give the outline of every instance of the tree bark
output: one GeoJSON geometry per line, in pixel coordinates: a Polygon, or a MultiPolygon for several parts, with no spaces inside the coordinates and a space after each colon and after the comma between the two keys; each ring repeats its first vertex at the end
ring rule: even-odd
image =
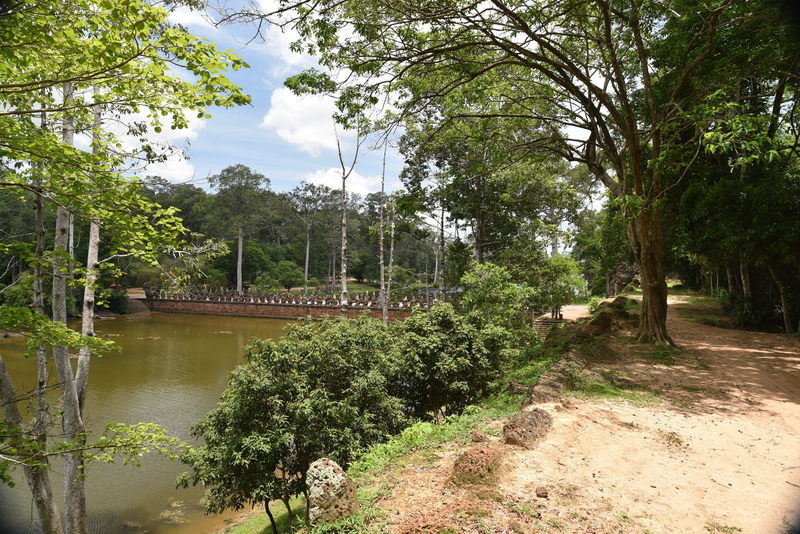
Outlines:
{"type": "Polygon", "coordinates": [[[379,255],[380,287],[379,300],[382,312],[382,319],[385,324],[388,323],[388,303],[386,294],[385,275],[384,240],[384,227],[385,195],[385,176],[386,154],[386,146],[384,148],[382,173],[381,178],[381,201],[379,213],[379,234],[378,238],[379,242],[379,255]]]}
{"type": "Polygon", "coordinates": [[[667,288],[663,266],[662,238],[660,228],[660,214],[657,207],[644,208],[627,223],[627,232],[634,254],[634,258],[639,268],[642,288],[642,300],[637,340],[641,342],[675,345],[667,332],[666,324],[667,310],[667,288]]]}
{"type": "Polygon", "coordinates": [[[792,334],[795,332],[792,320],[792,311],[791,302],[788,289],[784,280],[780,273],[779,269],[776,269],[772,264],[768,264],[767,267],[775,283],[778,288],[781,301],[782,312],[784,323],[784,329],[786,334],[792,334]]]}
{"type": "Polygon", "coordinates": [[[304,295],[308,295],[308,275],[309,265],[310,251],[311,229],[311,224],[308,222],[306,222],[306,243],[305,250],[304,273],[304,295]]]}
{"type": "Polygon", "coordinates": [[[273,534],[277,534],[278,530],[276,522],[274,517],[270,509],[269,505],[269,501],[265,501],[264,506],[265,504],[265,511],[268,516],[272,529],[273,534]]]}
{"type": "Polygon", "coordinates": [[[395,207],[394,202],[390,202],[389,206],[390,212],[390,241],[389,254],[388,277],[386,287],[386,295],[387,307],[391,297],[391,288],[393,280],[394,258],[395,228],[395,207]]]}
{"type": "Polygon", "coordinates": [[[240,224],[237,228],[237,257],[236,280],[236,290],[238,294],[242,294],[243,290],[242,277],[242,269],[243,247],[243,229],[240,224]]]}
{"type": "MultiPolygon", "coordinates": [[[[46,457],[42,459],[43,468],[38,470],[26,469],[25,474],[31,490],[42,530],[46,534],[61,534],[62,527],[57,506],[53,497],[49,468],[49,461],[46,457]]],[[[47,354],[45,346],[39,345],[36,352],[37,362],[37,381],[35,414],[31,436],[43,451],[47,446],[47,420],[48,404],[46,396],[48,379],[47,354]]],[[[44,274],[42,267],[44,259],[45,235],[42,196],[37,193],[34,198],[35,232],[36,230],[35,263],[33,267],[33,307],[37,314],[44,315],[43,278],[44,274]]]]}
{"type": "MultiPolygon", "coordinates": [[[[88,532],[82,452],[75,452],[64,455],[64,512],[63,525],[65,534],[84,534],[88,532]]],[[[66,325],[67,315],[67,279],[69,275],[69,214],[65,208],[59,206],[57,212],[54,245],[52,296],[52,320],[66,325]]],[[[62,425],[65,441],[79,441],[84,434],[85,429],[80,410],[76,386],[67,348],[62,346],[53,346],[53,357],[60,385],[62,408],[62,425]]],[[[62,134],[63,142],[69,146],[73,145],[74,127],[70,119],[66,117],[62,134]]],[[[65,103],[72,99],[73,87],[69,84],[65,84],[65,103]]]]}
{"type": "Polygon", "coordinates": [[[340,273],[341,285],[340,302],[342,315],[346,316],[348,304],[347,281],[347,210],[346,187],[346,181],[347,175],[343,169],[342,174],[341,209],[341,262],[340,273]]]}
{"type": "Polygon", "coordinates": [[[742,289],[744,313],[748,323],[753,322],[752,288],[750,275],[748,266],[740,256],[739,265],[740,273],[742,284],[742,289]]]}

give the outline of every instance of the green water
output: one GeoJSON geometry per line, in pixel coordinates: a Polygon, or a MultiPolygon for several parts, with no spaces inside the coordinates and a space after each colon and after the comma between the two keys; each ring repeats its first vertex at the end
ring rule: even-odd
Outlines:
{"type": "MultiPolygon", "coordinates": [[[[88,427],[99,432],[108,421],[129,423],[152,422],[163,425],[169,434],[192,441],[189,428],[204,414],[214,407],[226,384],[229,372],[243,360],[244,347],[253,337],[278,338],[286,321],[269,319],[159,313],[147,313],[97,321],[96,332],[116,342],[123,350],[92,360],[86,408],[88,427]]],[[[180,462],[171,462],[155,457],[147,457],[140,468],[92,463],[87,472],[87,498],[92,532],[105,534],[147,532],[151,534],[181,534],[211,532],[224,526],[223,517],[203,517],[198,502],[203,492],[201,488],[175,489],[175,478],[186,469],[180,462]],[[176,500],[183,501],[182,511],[187,522],[182,525],[171,525],[158,518],[176,500]],[[127,521],[142,525],[134,528],[123,526],[127,521]]],[[[25,482],[20,475],[15,489],[0,487],[0,515],[14,532],[36,532],[31,525],[32,506],[25,482]]],[[[24,345],[21,339],[0,339],[0,352],[13,378],[19,394],[35,387],[35,360],[23,358],[24,345]]],[[[54,465],[53,486],[59,493],[63,482],[59,466],[54,465]]]]}

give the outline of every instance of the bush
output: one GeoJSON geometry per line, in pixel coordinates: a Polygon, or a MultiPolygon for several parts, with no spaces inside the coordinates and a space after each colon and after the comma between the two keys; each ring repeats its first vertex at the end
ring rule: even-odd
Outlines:
{"type": "Polygon", "coordinates": [[[310,463],[323,455],[332,458],[345,467],[360,453],[373,444],[386,440],[406,426],[407,420],[400,400],[388,394],[387,380],[392,337],[387,327],[379,321],[364,318],[356,320],[336,320],[308,321],[290,326],[280,341],[257,340],[247,347],[248,362],[234,370],[219,405],[192,430],[195,435],[204,439],[205,444],[184,457],[183,461],[192,467],[192,473],[181,477],[182,485],[203,483],[207,488],[204,507],[211,513],[274,499],[284,500],[305,490],[305,473],[310,463]]]}
{"type": "Polygon", "coordinates": [[[464,288],[464,293],[461,300],[461,307],[466,314],[475,314],[488,323],[497,325],[510,326],[519,315],[531,291],[527,286],[513,283],[511,275],[506,268],[489,263],[479,264],[474,262],[460,281],[464,288]]]}
{"type": "Polygon", "coordinates": [[[439,414],[447,415],[460,413],[466,406],[486,393],[492,381],[499,376],[514,352],[508,349],[510,334],[507,329],[490,324],[478,326],[467,317],[458,314],[451,304],[437,304],[428,313],[416,309],[409,318],[395,326],[397,333],[396,349],[399,356],[394,360],[397,366],[393,378],[395,396],[404,399],[407,411],[416,418],[423,419],[439,414]]]}
{"type": "Polygon", "coordinates": [[[101,308],[119,314],[128,314],[128,308],[129,298],[126,290],[111,290],[102,302],[101,308]]]}

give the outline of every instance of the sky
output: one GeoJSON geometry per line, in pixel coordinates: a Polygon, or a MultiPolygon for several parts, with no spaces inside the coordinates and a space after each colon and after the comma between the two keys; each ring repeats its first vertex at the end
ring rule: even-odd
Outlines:
{"type": "MultiPolygon", "coordinates": [[[[184,25],[194,34],[242,56],[251,68],[229,72],[229,78],[251,96],[252,104],[231,109],[211,108],[211,119],[190,120],[189,129],[162,133],[163,140],[183,148],[187,158],[173,156],[166,162],[152,165],[140,174],[160,176],[174,183],[191,183],[208,190],[208,178],[230,165],[243,164],[269,178],[273,190],[281,192],[290,190],[303,180],[337,189],[342,185],[332,117],[334,106],[332,99],[316,96],[297,97],[282,84],[286,78],[316,64],[313,57],[292,52],[289,47],[294,37],[276,27],[268,27],[263,38],[257,37],[249,43],[255,33],[255,26],[243,25],[215,27],[204,14],[181,6],[170,15],[171,21],[184,25]]],[[[355,169],[347,183],[348,190],[361,195],[379,190],[383,150],[366,150],[370,144],[364,144],[355,169]]],[[[402,158],[391,147],[387,156],[386,189],[390,191],[400,187],[398,176],[402,168],[402,158]]],[[[355,145],[353,133],[339,131],[346,163],[351,159],[355,145]]]]}

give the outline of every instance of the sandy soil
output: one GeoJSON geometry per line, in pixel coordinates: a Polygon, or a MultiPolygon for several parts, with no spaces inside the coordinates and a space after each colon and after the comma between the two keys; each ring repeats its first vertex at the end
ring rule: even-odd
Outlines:
{"type": "MultiPolygon", "coordinates": [[[[685,350],[672,365],[655,364],[627,354],[623,340],[611,346],[623,356],[603,367],[662,395],[660,404],[640,406],[605,400],[572,399],[563,404],[543,405],[554,417],[554,428],[535,450],[527,451],[493,442],[505,450],[504,471],[499,480],[487,487],[454,488],[448,481],[457,448],[443,449],[432,463],[428,459],[408,466],[391,477],[389,495],[380,502],[398,533],[474,532],[663,533],[726,533],[771,534],[795,532],[800,514],[800,342],[788,336],[721,329],[683,319],[671,310],[668,324],[675,340],[685,350]],[[547,488],[547,498],[536,497],[536,488],[547,488]]],[[[581,311],[569,309],[570,317],[581,311]]]]}

